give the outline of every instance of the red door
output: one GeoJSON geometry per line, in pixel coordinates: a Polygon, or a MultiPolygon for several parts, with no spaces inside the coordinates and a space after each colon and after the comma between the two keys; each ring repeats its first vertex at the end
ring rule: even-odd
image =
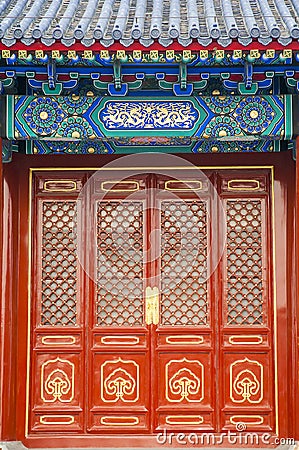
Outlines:
{"type": "Polygon", "coordinates": [[[30,354],[31,368],[29,434],[61,433],[81,434],[150,434],[164,430],[218,432],[238,429],[240,423],[250,431],[275,431],[275,397],[276,357],[274,353],[275,332],[272,269],[272,238],[271,173],[267,169],[253,170],[234,170],[214,169],[193,178],[185,170],[177,177],[148,174],[118,179],[109,177],[109,173],[69,172],[34,172],[32,213],[33,229],[31,346],[30,354]]]}

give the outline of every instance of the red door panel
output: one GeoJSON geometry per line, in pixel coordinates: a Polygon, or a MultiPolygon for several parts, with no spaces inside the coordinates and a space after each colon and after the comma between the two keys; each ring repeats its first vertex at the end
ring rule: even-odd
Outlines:
{"type": "Polygon", "coordinates": [[[271,279],[271,259],[270,244],[271,216],[269,192],[269,175],[266,171],[241,173],[222,173],[221,178],[221,195],[225,217],[225,232],[226,236],[222,262],[222,270],[224,277],[222,288],[221,320],[222,326],[222,353],[221,360],[223,387],[223,404],[221,417],[222,425],[225,429],[238,429],[238,422],[249,431],[256,430],[274,430],[274,404],[275,370],[273,362],[273,329],[271,325],[273,314],[272,310],[271,279]]]}
{"type": "Polygon", "coordinates": [[[55,413],[55,411],[50,411],[44,414],[43,412],[32,413],[31,422],[32,424],[31,431],[33,435],[49,433],[49,434],[60,433],[82,433],[84,429],[84,417],[82,412],[79,413],[75,411],[65,412],[63,414],[59,413],[55,413]]]}
{"type": "Polygon", "coordinates": [[[83,322],[81,304],[81,297],[83,288],[82,275],[77,259],[74,236],[74,225],[80,214],[80,203],[76,200],[82,185],[82,175],[62,173],[58,180],[56,173],[43,177],[38,175],[35,179],[35,200],[33,208],[35,221],[34,230],[34,267],[32,280],[33,296],[32,309],[33,313],[32,318],[33,331],[31,339],[32,350],[31,363],[31,393],[30,397],[31,413],[31,430],[35,432],[78,431],[84,431],[84,418],[83,414],[85,397],[84,392],[83,332],[83,322]]]}
{"type": "Polygon", "coordinates": [[[34,372],[36,374],[35,383],[35,399],[34,403],[35,407],[45,409],[49,408],[54,409],[68,409],[72,406],[82,407],[80,399],[80,387],[82,383],[81,377],[82,369],[79,354],[71,354],[63,355],[60,353],[50,353],[49,351],[45,354],[40,353],[36,354],[34,372]]]}
{"type": "Polygon", "coordinates": [[[174,430],[190,429],[199,430],[216,430],[215,402],[214,357],[214,330],[210,326],[215,307],[212,300],[210,273],[212,255],[210,251],[211,227],[211,191],[206,178],[197,182],[182,177],[180,181],[168,179],[159,181],[158,208],[160,217],[158,222],[161,236],[160,244],[161,256],[159,261],[160,293],[160,318],[157,330],[157,358],[156,362],[158,379],[156,407],[157,415],[156,421],[158,429],[168,428],[174,430]]]}
{"type": "Polygon", "coordinates": [[[95,239],[90,239],[90,259],[92,263],[90,273],[92,280],[90,287],[90,310],[89,319],[90,329],[89,336],[90,348],[88,373],[92,374],[89,389],[89,416],[88,429],[92,432],[100,432],[129,433],[150,430],[150,391],[147,385],[150,375],[149,339],[148,330],[145,325],[145,309],[144,302],[146,261],[144,245],[147,226],[147,213],[143,179],[120,181],[101,180],[96,176],[89,181],[93,205],[90,209],[89,225],[95,239]]]}

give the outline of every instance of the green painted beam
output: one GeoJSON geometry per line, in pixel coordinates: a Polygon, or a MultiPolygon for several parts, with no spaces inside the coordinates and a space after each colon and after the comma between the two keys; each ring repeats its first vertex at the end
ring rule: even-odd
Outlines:
{"type": "Polygon", "coordinates": [[[79,141],[83,140],[123,138],[129,140],[147,137],[151,139],[173,138],[180,139],[190,138],[196,140],[202,139],[230,141],[249,141],[261,139],[280,140],[291,139],[293,135],[292,95],[206,96],[172,97],[114,97],[50,96],[13,96],[9,95],[5,97],[6,104],[5,125],[2,129],[2,138],[17,140],[60,140],[79,141]]]}

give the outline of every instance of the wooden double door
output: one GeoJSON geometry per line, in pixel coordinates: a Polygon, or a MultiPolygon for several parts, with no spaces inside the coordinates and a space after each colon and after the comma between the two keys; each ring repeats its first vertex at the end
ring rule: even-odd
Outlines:
{"type": "Polygon", "coordinates": [[[109,172],[32,170],[32,194],[31,213],[32,229],[30,329],[28,407],[28,435],[53,435],[152,434],[161,430],[225,432],[245,425],[247,431],[276,431],[277,370],[276,365],[273,278],[271,171],[267,168],[234,170],[215,168],[190,177],[190,172],[182,170],[178,176],[149,173],[112,177],[109,172]]]}

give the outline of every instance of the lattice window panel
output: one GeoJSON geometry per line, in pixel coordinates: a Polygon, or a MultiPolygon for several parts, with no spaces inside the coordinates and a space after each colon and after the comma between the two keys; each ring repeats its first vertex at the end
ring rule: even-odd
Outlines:
{"type": "Polygon", "coordinates": [[[262,201],[253,199],[247,200],[235,199],[237,200],[228,200],[226,205],[227,223],[227,243],[226,247],[227,269],[227,325],[263,325],[263,251],[262,228],[262,201]]]}
{"type": "Polygon", "coordinates": [[[97,204],[97,295],[96,322],[98,326],[141,326],[144,321],[143,296],[143,202],[133,201],[104,201],[97,204]]]}
{"type": "Polygon", "coordinates": [[[42,204],[42,259],[41,264],[42,268],[41,317],[41,325],[60,326],[74,326],[77,322],[76,314],[77,294],[77,269],[76,248],[74,240],[73,232],[76,209],[76,201],[44,201],[42,204]]]}
{"type": "Polygon", "coordinates": [[[207,325],[209,317],[208,290],[207,281],[208,247],[207,204],[202,201],[191,201],[161,201],[161,324],[174,326],[207,325]]]}

